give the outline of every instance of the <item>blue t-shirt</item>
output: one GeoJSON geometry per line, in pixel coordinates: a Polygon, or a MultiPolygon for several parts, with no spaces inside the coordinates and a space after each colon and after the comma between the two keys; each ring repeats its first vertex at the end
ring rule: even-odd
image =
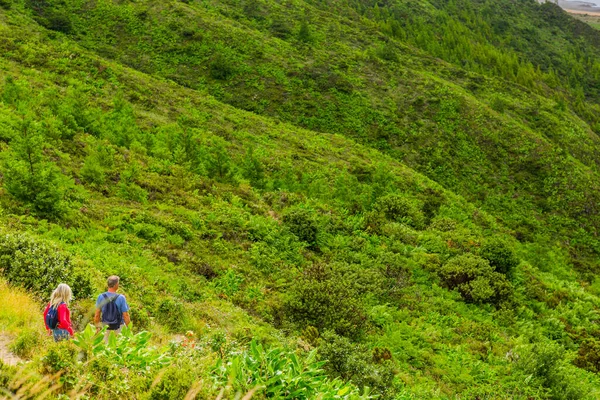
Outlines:
{"type": "Polygon", "coordinates": [[[101,310],[108,300],[116,296],[120,296],[114,301],[120,313],[126,312],[130,311],[124,295],[110,292],[106,292],[98,296],[96,303],[96,308],[101,310]],[[107,295],[108,299],[105,299],[103,295],[107,295]]]}

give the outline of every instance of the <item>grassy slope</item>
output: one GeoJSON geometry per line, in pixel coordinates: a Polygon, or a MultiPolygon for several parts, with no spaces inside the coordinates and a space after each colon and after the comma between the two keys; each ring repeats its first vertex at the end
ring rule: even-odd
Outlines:
{"type": "MultiPolygon", "coordinates": [[[[385,346],[393,351],[398,387],[423,398],[518,393],[524,379],[505,355],[511,349],[532,349],[530,342],[558,343],[575,352],[579,340],[570,332],[586,332],[595,316],[598,287],[582,288],[572,272],[567,253],[545,235],[513,244],[524,261],[516,278],[518,308],[513,312],[463,303],[457,294],[440,288],[438,278],[427,269],[428,256],[447,258],[494,234],[513,232],[451,192],[443,192],[446,201],[435,218],[451,218],[459,227],[449,231],[412,229],[388,223],[382,232],[372,232],[346,211],[358,200],[360,189],[341,194],[338,183],[366,190],[367,185],[348,179],[362,169],[386,170],[387,191],[401,191],[423,202],[426,189],[440,190],[440,186],[381,153],[335,134],[323,135],[232,108],[197,90],[188,89],[101,58],[58,34],[41,30],[17,12],[0,13],[4,54],[0,70],[28,84],[43,100],[55,96],[68,103],[75,93],[99,116],[110,114],[117,91],[132,103],[141,138],[151,136],[184,114],[195,120],[204,138],[225,137],[228,151],[239,165],[249,144],[257,147],[270,180],[279,180],[283,193],[273,187],[261,192],[243,184],[218,183],[158,157],[155,150],[138,145],[116,146],[109,139],[77,131],[74,138],[53,141],[51,151],[65,174],[80,181],[83,162],[100,145],[115,148],[115,166],[109,175],[124,171],[134,160],[145,167],[135,182],[149,193],[148,202],[125,201],[110,181],[98,187],[86,182],[65,221],[51,223],[21,214],[25,210],[4,194],[4,223],[12,230],[24,230],[56,242],[88,264],[99,289],[104,275],[115,271],[124,277],[124,289],[138,310],[158,318],[157,304],[171,297],[182,305],[185,317],[176,331],[192,328],[208,336],[215,334],[215,325],[242,343],[251,336],[270,341],[288,341],[263,320],[297,333],[304,328],[278,316],[278,307],[301,270],[311,263],[353,259],[348,253],[357,253],[355,263],[368,265],[389,249],[401,256],[408,272],[408,285],[401,288],[401,296],[386,306],[384,300],[365,300],[374,321],[360,340],[370,346],[385,346]],[[305,249],[277,222],[290,204],[302,203],[318,211],[324,233],[319,239],[321,253],[305,249]],[[172,220],[185,224],[193,233],[189,239],[165,229],[172,220]],[[207,279],[194,272],[207,262],[217,273],[207,279]],[[259,243],[276,249],[274,254],[261,254],[259,243]],[[272,237],[283,237],[291,241],[278,247],[272,237]]],[[[559,171],[545,171],[556,165],[574,174],[593,174],[596,168],[595,137],[574,114],[560,112],[555,132],[571,130],[574,136],[567,142],[562,135],[540,137],[523,111],[539,102],[538,112],[551,114],[554,104],[514,87],[499,94],[511,100],[501,114],[485,105],[504,86],[501,82],[468,74],[435,60],[415,56],[419,52],[402,46],[400,61],[392,65],[366,56],[359,63],[367,104],[350,102],[360,112],[382,109],[386,96],[378,97],[367,78],[389,86],[397,100],[422,96],[426,108],[417,108],[401,117],[409,125],[421,120],[413,142],[386,150],[427,171],[430,175],[484,205],[510,225],[518,211],[529,220],[544,194],[526,171],[503,163],[521,153],[521,166],[537,160],[551,182],[559,171]],[[436,158],[416,150],[426,148],[443,148],[436,158]],[[461,87],[480,80],[476,94],[461,87]],[[572,145],[572,158],[555,152],[572,145]],[[449,159],[456,172],[447,169],[449,159]]],[[[282,64],[269,73],[279,77],[304,50],[309,55],[294,62],[307,63],[332,56],[324,49],[296,48],[260,35],[256,40],[273,41],[276,51],[264,51],[271,60],[279,55],[282,64]]],[[[244,94],[252,72],[240,71],[235,81],[224,84],[207,77],[206,90],[227,101],[227,93],[244,94]]],[[[347,128],[351,112],[340,118],[305,120],[306,126],[329,131],[337,120],[347,128]]],[[[0,110],[5,130],[19,120],[18,112],[5,104],[0,110]]],[[[225,34],[235,22],[219,28],[223,14],[212,14],[210,34],[225,34]]],[[[324,102],[318,91],[308,103],[297,100],[302,92],[294,91],[288,103],[308,106],[324,102]]],[[[372,133],[363,125],[365,118],[352,119],[359,126],[351,136],[367,141],[372,133]]],[[[147,324],[165,341],[170,320],[147,324]]],[[[560,216],[561,202],[539,213],[542,222],[551,221],[552,211],[560,216]]],[[[581,381],[596,379],[591,375],[567,365],[564,369],[581,381]]],[[[174,3],[163,3],[187,12],[200,13],[202,9],[174,3]]],[[[538,381],[525,389],[542,397],[538,381]]],[[[266,112],[280,103],[270,93],[266,112]]],[[[294,109],[288,119],[300,123],[299,111],[294,109]]],[[[284,86],[300,84],[282,76],[284,86]]],[[[141,47],[121,55],[138,56],[141,47]]],[[[84,316],[89,302],[78,305],[84,316]]],[[[239,30],[240,41],[249,37],[239,30]]],[[[347,51],[358,57],[361,50],[347,51]]],[[[134,42],[123,39],[122,47],[134,42]]]]}
{"type": "MultiPolygon", "coordinates": [[[[71,36],[87,48],[138,69],[214,95],[219,101],[321,132],[340,133],[382,150],[497,215],[525,241],[538,234],[567,235],[575,240],[565,249],[573,254],[573,262],[584,273],[593,272],[597,244],[594,234],[598,227],[596,204],[600,191],[593,176],[598,172],[598,136],[586,121],[584,110],[576,114],[561,105],[562,87],[550,90],[540,76],[536,92],[519,85],[517,77],[508,80],[471,74],[423,54],[380,32],[378,23],[362,17],[343,3],[334,7],[338,15],[324,10],[326,5],[291,2],[285,7],[274,2],[156,3],[141,2],[124,5],[107,2],[89,3],[82,1],[62,5],[50,3],[37,13],[43,18],[52,10],[65,13],[73,23],[71,36]],[[302,20],[308,20],[312,36],[308,44],[296,39],[302,20]],[[274,28],[279,22],[288,28],[274,28]],[[575,228],[582,223],[585,231],[575,228]]],[[[570,49],[577,40],[569,24],[557,40],[550,40],[551,32],[564,24],[552,25],[552,11],[541,12],[532,2],[523,9],[531,23],[510,6],[505,13],[524,31],[534,30],[546,47],[534,47],[535,38],[526,37],[526,43],[506,50],[535,62],[536,54],[558,54],[556,69],[569,69],[570,49]]],[[[425,7],[433,16],[446,13],[425,7]]],[[[585,51],[596,51],[593,39],[585,51]]],[[[425,32],[434,27],[424,24],[425,32]]]]}

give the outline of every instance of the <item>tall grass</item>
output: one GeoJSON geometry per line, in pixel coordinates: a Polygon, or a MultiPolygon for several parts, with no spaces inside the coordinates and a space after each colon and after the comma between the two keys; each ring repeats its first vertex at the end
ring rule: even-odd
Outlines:
{"type": "Polygon", "coordinates": [[[0,334],[16,335],[26,330],[43,329],[43,324],[41,307],[23,290],[19,288],[12,287],[3,280],[0,280],[0,297],[2,305],[0,308],[0,325],[2,328],[0,334]]]}

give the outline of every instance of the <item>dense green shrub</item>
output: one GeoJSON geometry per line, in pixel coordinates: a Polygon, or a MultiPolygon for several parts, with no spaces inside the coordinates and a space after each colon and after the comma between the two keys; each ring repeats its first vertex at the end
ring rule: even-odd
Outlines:
{"type": "Polygon", "coordinates": [[[579,347],[578,353],[576,359],[574,360],[574,364],[589,371],[596,373],[600,373],[600,341],[593,337],[589,337],[582,341],[579,347]]]}
{"type": "Polygon", "coordinates": [[[265,185],[265,172],[264,167],[261,162],[255,154],[253,147],[249,147],[246,152],[245,158],[244,158],[242,166],[242,171],[243,177],[249,181],[252,186],[259,189],[263,189],[265,185]]]}
{"type": "Polygon", "coordinates": [[[305,242],[312,247],[316,246],[318,227],[316,219],[311,211],[303,208],[294,208],[287,211],[283,216],[282,221],[299,240],[305,242]]]}
{"type": "Polygon", "coordinates": [[[182,331],[186,325],[188,320],[186,311],[183,303],[172,299],[166,299],[161,301],[157,308],[156,315],[157,319],[164,325],[166,326],[169,331],[176,332],[182,331]]]}
{"type": "Polygon", "coordinates": [[[10,350],[18,356],[22,358],[30,358],[34,355],[36,350],[40,344],[42,340],[40,332],[36,331],[28,331],[23,332],[11,343],[10,350]]]}
{"type": "Polygon", "coordinates": [[[11,150],[3,163],[4,186],[8,192],[17,199],[31,206],[35,213],[43,217],[58,217],[65,211],[63,202],[65,190],[68,186],[68,182],[54,163],[48,161],[44,151],[46,146],[44,137],[42,133],[43,128],[41,124],[34,122],[30,119],[25,119],[20,128],[20,132],[11,140],[11,150]]]}
{"type": "Polygon", "coordinates": [[[271,33],[276,37],[282,39],[286,39],[291,36],[293,30],[290,24],[287,19],[283,18],[277,18],[272,21],[270,28],[271,33]]]}
{"type": "Polygon", "coordinates": [[[80,173],[84,181],[90,184],[98,186],[104,184],[106,179],[105,171],[97,157],[93,156],[88,156],[85,160],[84,164],[80,171],[80,173]]]}
{"type": "Polygon", "coordinates": [[[60,373],[60,380],[63,385],[63,389],[70,389],[78,383],[78,379],[79,367],[77,362],[78,354],[78,350],[72,341],[62,341],[57,343],[53,343],[49,348],[45,355],[41,359],[41,363],[42,371],[47,374],[55,374],[60,373]]]}
{"type": "Polygon", "coordinates": [[[448,288],[457,290],[466,301],[478,303],[492,303],[497,304],[503,301],[508,300],[512,292],[512,286],[503,274],[494,271],[487,260],[472,254],[465,254],[451,259],[441,267],[438,273],[443,282],[448,288]]]}
{"type": "Polygon", "coordinates": [[[10,282],[35,292],[46,298],[59,283],[68,282],[71,270],[71,261],[70,257],[56,248],[44,242],[38,241],[25,234],[2,234],[0,238],[0,269],[10,282]]]}
{"type": "Polygon", "coordinates": [[[222,182],[230,182],[234,175],[234,165],[227,149],[227,142],[217,137],[211,140],[208,144],[208,151],[206,155],[205,166],[208,176],[222,182]]]}
{"type": "Polygon", "coordinates": [[[64,13],[58,12],[51,12],[47,17],[42,20],[43,25],[48,29],[68,34],[73,31],[73,25],[68,15],[64,13]]]}
{"type": "Polygon", "coordinates": [[[304,356],[284,348],[276,347],[268,349],[254,340],[250,344],[249,349],[226,360],[219,359],[213,369],[213,373],[220,384],[224,386],[229,383],[233,384],[233,392],[247,392],[253,389],[268,398],[274,398],[281,399],[286,398],[302,400],[307,399],[367,399],[372,397],[365,395],[361,396],[353,385],[344,383],[337,379],[330,379],[322,368],[322,363],[316,361],[316,352],[313,351],[304,356]]]}
{"type": "Polygon", "coordinates": [[[220,80],[226,80],[234,74],[235,70],[230,60],[224,54],[218,53],[214,58],[210,64],[210,76],[215,79],[220,80]]]}
{"type": "Polygon", "coordinates": [[[379,212],[383,214],[388,220],[398,222],[404,223],[417,229],[422,229],[424,226],[424,216],[417,205],[414,201],[400,195],[392,194],[379,198],[374,207],[379,212]]]}
{"type": "Polygon", "coordinates": [[[300,27],[298,33],[298,40],[305,43],[309,43],[313,41],[314,38],[308,21],[304,20],[300,23],[300,27]]]}
{"type": "Polygon", "coordinates": [[[590,388],[578,375],[575,367],[569,363],[565,348],[556,343],[547,341],[537,341],[536,343],[522,347],[518,352],[518,358],[515,363],[516,370],[523,374],[530,382],[527,384],[532,387],[538,386],[546,390],[546,398],[554,400],[572,400],[589,398],[590,388]]]}
{"type": "Polygon", "coordinates": [[[387,398],[391,398],[395,390],[393,383],[394,375],[392,365],[386,360],[387,354],[381,357],[374,362],[373,352],[363,345],[354,343],[347,338],[339,336],[331,331],[325,331],[322,336],[317,350],[319,359],[327,361],[324,367],[331,375],[341,378],[345,380],[350,380],[360,388],[367,387],[371,388],[374,392],[387,398]]]}
{"type": "Polygon", "coordinates": [[[486,240],[481,247],[480,255],[484,258],[489,261],[490,265],[495,268],[496,271],[506,275],[510,275],[514,268],[518,267],[519,261],[510,244],[504,240],[495,238],[494,239],[486,240]]]}
{"type": "Polygon", "coordinates": [[[290,296],[285,305],[286,314],[289,319],[303,326],[313,325],[319,330],[331,329],[342,335],[353,336],[359,335],[366,322],[366,317],[358,288],[357,272],[351,266],[343,264],[322,265],[317,264],[307,267],[291,287],[289,291],[290,296]]]}
{"type": "Polygon", "coordinates": [[[151,390],[149,396],[149,400],[161,400],[182,399],[186,398],[186,395],[192,387],[194,383],[194,372],[190,368],[176,364],[170,366],[163,371],[160,380],[151,390]]]}

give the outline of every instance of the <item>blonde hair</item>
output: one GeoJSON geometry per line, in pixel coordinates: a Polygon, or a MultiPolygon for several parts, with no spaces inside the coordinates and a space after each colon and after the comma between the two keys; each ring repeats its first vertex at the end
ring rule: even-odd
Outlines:
{"type": "Polygon", "coordinates": [[[72,298],[72,290],[67,284],[61,283],[53,292],[50,299],[50,305],[55,308],[59,306],[63,302],[68,304],[72,298]]]}

